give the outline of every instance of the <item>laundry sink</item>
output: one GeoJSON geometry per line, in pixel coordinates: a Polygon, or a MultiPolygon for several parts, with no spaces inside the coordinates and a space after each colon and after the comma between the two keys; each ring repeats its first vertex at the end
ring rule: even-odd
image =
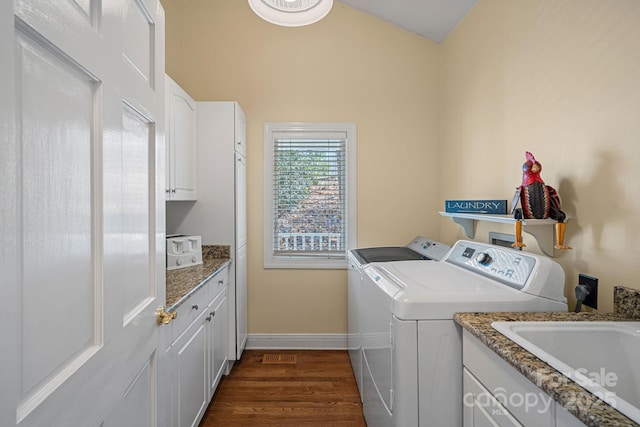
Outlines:
{"type": "Polygon", "coordinates": [[[640,424],[640,335],[640,321],[628,322],[601,322],[579,321],[558,322],[550,321],[515,321],[511,322],[493,322],[492,327],[610,405],[640,424]]]}

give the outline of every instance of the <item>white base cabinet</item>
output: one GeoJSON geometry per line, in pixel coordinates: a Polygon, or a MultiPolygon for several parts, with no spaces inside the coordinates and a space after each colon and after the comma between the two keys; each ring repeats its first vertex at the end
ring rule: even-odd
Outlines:
{"type": "Polygon", "coordinates": [[[225,267],[212,278],[177,309],[177,318],[169,325],[173,339],[167,350],[172,375],[171,388],[171,427],[196,427],[200,422],[223,374],[227,374],[228,362],[228,292],[229,268],[225,267]]]}
{"type": "Polygon", "coordinates": [[[228,288],[225,284],[225,289],[208,307],[208,312],[205,318],[209,325],[208,328],[209,349],[210,353],[208,362],[209,366],[207,375],[209,398],[213,396],[223,374],[226,374],[228,355],[228,288]]]}
{"type": "Polygon", "coordinates": [[[187,427],[197,426],[205,411],[207,406],[208,389],[206,383],[206,354],[207,340],[203,313],[194,324],[185,331],[173,344],[175,355],[175,364],[177,377],[175,385],[177,396],[176,408],[177,422],[174,426],[187,427]]]}
{"type": "Polygon", "coordinates": [[[463,336],[463,427],[481,427],[490,426],[511,427],[515,426],[536,427],[572,427],[585,426],[580,420],[572,415],[547,394],[487,347],[469,332],[464,329],[463,336]]]}
{"type": "Polygon", "coordinates": [[[492,426],[509,427],[520,427],[522,426],[496,398],[492,393],[488,390],[465,368],[463,371],[463,387],[464,405],[463,422],[465,427],[488,427],[492,426]]]}

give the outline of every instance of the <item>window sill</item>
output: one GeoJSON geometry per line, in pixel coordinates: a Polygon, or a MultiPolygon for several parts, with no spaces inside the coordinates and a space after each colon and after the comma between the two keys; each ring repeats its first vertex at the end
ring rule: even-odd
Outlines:
{"type": "Polygon", "coordinates": [[[275,257],[265,258],[264,263],[264,268],[267,269],[347,269],[348,266],[346,257],[338,259],[307,259],[307,257],[281,257],[273,256],[275,257]]]}

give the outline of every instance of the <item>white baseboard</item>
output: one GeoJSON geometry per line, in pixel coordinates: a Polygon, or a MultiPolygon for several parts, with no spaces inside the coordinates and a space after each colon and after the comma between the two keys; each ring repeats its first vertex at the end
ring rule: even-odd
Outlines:
{"type": "Polygon", "coordinates": [[[246,349],[256,350],[254,349],[305,350],[347,350],[347,334],[248,334],[246,349]]]}

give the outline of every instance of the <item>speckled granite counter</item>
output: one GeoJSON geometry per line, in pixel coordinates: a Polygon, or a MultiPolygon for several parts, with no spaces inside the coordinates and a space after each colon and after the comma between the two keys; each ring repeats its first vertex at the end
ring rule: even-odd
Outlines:
{"type": "Polygon", "coordinates": [[[230,263],[230,246],[203,245],[203,264],[179,269],[166,271],[166,304],[168,312],[174,311],[177,308],[194,292],[200,287],[212,276],[225,266],[230,263]]]}
{"type": "Polygon", "coordinates": [[[614,291],[614,313],[607,314],[591,313],[456,313],[454,320],[535,384],[589,427],[640,426],[581,387],[491,327],[491,323],[495,321],[626,321],[633,319],[640,319],[640,291],[617,286],[614,291]]]}

